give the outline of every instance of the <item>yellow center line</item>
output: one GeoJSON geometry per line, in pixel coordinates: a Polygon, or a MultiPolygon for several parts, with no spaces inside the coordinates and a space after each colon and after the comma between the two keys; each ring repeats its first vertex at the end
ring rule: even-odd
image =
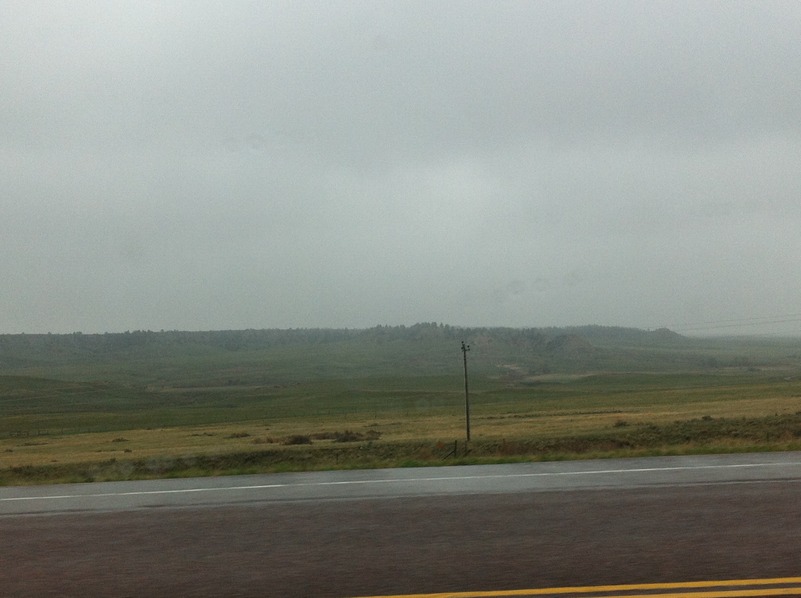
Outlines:
{"type": "MultiPolygon", "coordinates": [[[[786,588],[769,588],[742,590],[710,591],[694,592],[690,591],[676,592],[657,594],[626,594],[621,596],[621,598],[677,598],[681,597],[694,598],[741,598],[765,596],[801,596],[801,587],[790,587],[786,588]]],[[[614,595],[608,595],[603,598],[612,598],[614,595]]]]}
{"type": "Polygon", "coordinates": [[[785,578],[732,580],[638,584],[595,586],[586,586],[509,590],[499,590],[413,594],[404,594],[361,597],[365,598],[480,598],[509,597],[591,593],[606,594],[606,598],[611,598],[611,592],[627,592],[624,598],[675,598],[681,596],[691,596],[697,598],[715,598],[801,595],[801,577],[788,577],[785,578]],[[628,592],[655,590],[691,590],[683,592],[674,592],[658,594],[652,593],[635,595],[628,592]],[[775,588],[745,589],[753,586],[786,585],[794,584],[794,587],[775,588]],[[691,591],[726,587],[742,587],[738,590],[691,591]]]}

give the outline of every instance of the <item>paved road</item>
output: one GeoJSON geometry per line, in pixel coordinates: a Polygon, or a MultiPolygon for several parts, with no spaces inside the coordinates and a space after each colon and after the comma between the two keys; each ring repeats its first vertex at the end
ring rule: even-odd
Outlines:
{"type": "Polygon", "coordinates": [[[75,595],[158,596],[345,596],[778,577],[801,576],[801,453],[772,453],[753,455],[639,459],[467,467],[315,473],[0,489],[0,595],[24,596],[75,595]]]}

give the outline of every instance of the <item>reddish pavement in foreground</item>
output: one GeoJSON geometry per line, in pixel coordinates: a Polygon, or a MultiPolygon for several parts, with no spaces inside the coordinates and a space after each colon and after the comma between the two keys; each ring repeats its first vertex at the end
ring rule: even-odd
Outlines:
{"type": "Polygon", "coordinates": [[[772,482],[623,489],[290,502],[195,508],[152,508],[133,511],[0,517],[0,596],[346,596],[707,580],[789,577],[801,575],[801,484],[776,481],[772,482]]]}

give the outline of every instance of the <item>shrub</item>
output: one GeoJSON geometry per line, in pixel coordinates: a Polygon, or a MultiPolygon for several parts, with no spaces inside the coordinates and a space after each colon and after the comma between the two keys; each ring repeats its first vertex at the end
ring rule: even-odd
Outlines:
{"type": "Polygon", "coordinates": [[[341,433],[337,433],[335,439],[336,442],[354,442],[359,441],[364,439],[364,435],[360,433],[346,430],[341,433]]]}
{"type": "Polygon", "coordinates": [[[270,437],[267,437],[263,438],[255,438],[253,441],[254,444],[273,444],[276,442],[274,438],[270,437]]]}
{"type": "Polygon", "coordinates": [[[283,443],[285,445],[303,445],[312,444],[312,440],[308,435],[304,435],[296,434],[297,435],[292,435],[286,438],[283,443]]]}

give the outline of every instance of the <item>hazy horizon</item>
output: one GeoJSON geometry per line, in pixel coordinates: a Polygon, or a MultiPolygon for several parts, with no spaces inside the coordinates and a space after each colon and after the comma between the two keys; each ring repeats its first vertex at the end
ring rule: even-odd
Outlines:
{"type": "Polygon", "coordinates": [[[475,327],[621,326],[698,335],[801,335],[799,257],[801,253],[801,4],[790,1],[733,2],[612,0],[608,2],[344,1],[331,2],[85,1],[81,2],[0,0],[0,85],[0,207],[0,333],[97,333],[133,330],[224,330],[282,328],[364,328],[432,321],[475,327]]]}
{"type": "MultiPolygon", "coordinates": [[[[584,324],[541,326],[479,326],[452,324],[445,322],[417,322],[412,324],[377,324],[360,327],[293,327],[205,329],[138,329],[94,331],[48,332],[24,332],[14,333],[0,332],[0,336],[65,336],[80,335],[95,336],[146,333],[181,333],[194,334],[260,331],[295,331],[299,332],[319,330],[363,332],[382,327],[393,328],[413,328],[417,326],[432,324],[449,327],[458,331],[490,330],[499,329],[547,331],[552,330],[562,333],[570,333],[593,327],[626,330],[637,330],[647,333],[652,332],[669,331],[691,339],[774,339],[801,340],[801,333],[761,332],[744,332],[752,324],[712,325],[681,332],[667,328],[644,328],[620,325],[584,324]]],[[[469,336],[464,339],[470,341],[469,336]]]]}

